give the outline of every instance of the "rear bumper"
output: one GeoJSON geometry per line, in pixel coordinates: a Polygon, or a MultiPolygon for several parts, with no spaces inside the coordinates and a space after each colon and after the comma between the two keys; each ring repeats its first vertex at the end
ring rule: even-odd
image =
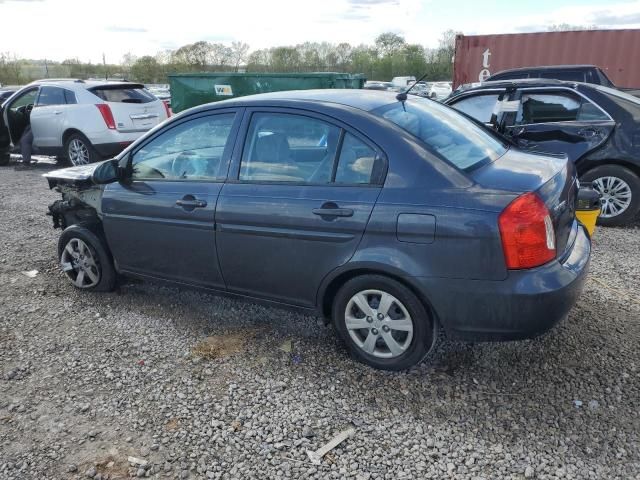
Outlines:
{"type": "Polygon", "coordinates": [[[422,278],[416,279],[431,303],[440,322],[450,336],[472,342],[514,340],[530,338],[543,334],[564,318],[575,304],[582,291],[588,270],[591,248],[590,240],[583,226],[579,226],[573,246],[562,261],[554,261],[541,267],[524,271],[510,271],[507,279],[503,281],[493,281],[422,278]]]}

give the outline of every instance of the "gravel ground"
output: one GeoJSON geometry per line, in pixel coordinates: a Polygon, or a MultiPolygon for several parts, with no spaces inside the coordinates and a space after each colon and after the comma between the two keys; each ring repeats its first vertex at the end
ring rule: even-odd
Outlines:
{"type": "Polygon", "coordinates": [[[318,325],[313,317],[148,283],[128,283],[112,294],[78,293],[57,269],[54,250],[58,236],[45,212],[48,204],[57,197],[40,175],[53,166],[40,164],[33,171],[15,171],[12,166],[0,169],[0,417],[0,479],[57,478],[125,478],[131,476],[162,478],[349,478],[362,479],[441,478],[640,479],[640,323],[640,223],[626,229],[597,229],[591,275],[585,291],[567,320],[541,339],[523,342],[469,345],[446,340],[428,363],[401,374],[375,371],[350,359],[331,328],[318,325]],[[357,432],[316,465],[309,461],[305,450],[315,450],[352,423],[357,432]],[[140,458],[146,466],[129,464],[128,455],[140,458]],[[33,279],[21,272],[39,270],[33,279]]]}

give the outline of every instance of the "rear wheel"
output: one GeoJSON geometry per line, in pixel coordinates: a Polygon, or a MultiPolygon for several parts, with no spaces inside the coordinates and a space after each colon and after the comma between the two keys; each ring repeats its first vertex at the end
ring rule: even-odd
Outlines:
{"type": "Polygon", "coordinates": [[[631,222],[635,217],[640,209],[640,178],[632,171],[625,167],[618,165],[602,165],[587,172],[581,177],[581,181],[590,183],[601,196],[601,211],[598,221],[598,225],[609,226],[620,226],[631,222]]]}
{"type": "Polygon", "coordinates": [[[99,291],[110,291],[114,289],[116,282],[116,275],[111,257],[100,238],[86,228],[77,225],[73,225],[65,229],[58,242],[58,256],[61,268],[75,287],[82,290],[99,291]]]}
{"type": "Polygon", "coordinates": [[[74,166],[78,166],[96,162],[102,159],[91,143],[85,136],[79,133],[72,133],[67,139],[65,143],[65,155],[70,164],[74,166]]]}
{"type": "Polygon", "coordinates": [[[343,285],[334,299],[332,317],[338,332],[352,354],[361,361],[375,368],[394,371],[408,369],[422,360],[434,347],[437,337],[437,324],[430,316],[422,303],[411,290],[395,280],[379,275],[364,275],[350,280],[343,285]]]}

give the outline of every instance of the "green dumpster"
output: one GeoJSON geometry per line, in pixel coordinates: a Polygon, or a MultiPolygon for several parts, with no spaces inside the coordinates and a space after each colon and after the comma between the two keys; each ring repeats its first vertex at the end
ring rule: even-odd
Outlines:
{"type": "Polygon", "coordinates": [[[362,74],[351,74],[330,72],[310,73],[222,73],[213,72],[203,73],[172,74],[168,76],[171,90],[171,104],[173,112],[178,112],[202,104],[253,94],[288,90],[346,88],[362,88],[366,79],[362,74]]]}

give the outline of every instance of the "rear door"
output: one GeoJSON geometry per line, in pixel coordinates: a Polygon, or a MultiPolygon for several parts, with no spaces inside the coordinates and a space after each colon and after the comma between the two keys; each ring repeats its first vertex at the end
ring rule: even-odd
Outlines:
{"type": "Polygon", "coordinates": [[[90,91],[104,101],[110,108],[114,118],[116,129],[121,132],[146,132],[167,118],[166,110],[162,101],[157,99],[140,84],[107,84],[91,88],[90,91]]]}
{"type": "Polygon", "coordinates": [[[574,162],[578,161],[582,156],[603,144],[609,137],[615,126],[615,122],[603,109],[585,97],[570,89],[527,89],[517,90],[511,100],[518,102],[518,110],[507,117],[504,127],[504,133],[514,141],[521,148],[538,152],[561,154],[566,154],[574,162]]]}
{"type": "Polygon", "coordinates": [[[59,87],[51,86],[42,86],[40,91],[30,117],[31,126],[34,138],[34,144],[39,147],[57,147],[61,146],[61,141],[67,108],[67,103],[64,89],[59,87]]]}
{"type": "Polygon", "coordinates": [[[103,222],[108,241],[118,267],[122,271],[217,289],[223,289],[224,285],[216,254],[215,219],[216,202],[228,169],[228,163],[242,112],[234,110],[218,110],[215,114],[210,112],[187,117],[161,130],[131,153],[132,175],[130,181],[111,184],[106,187],[102,199],[103,222]]]}
{"type": "Polygon", "coordinates": [[[218,250],[221,268],[229,290],[251,296],[261,297],[301,306],[314,306],[320,281],[331,271],[349,260],[357,248],[382,185],[387,164],[380,150],[368,140],[335,120],[308,112],[291,109],[255,109],[247,112],[242,130],[246,132],[235,150],[229,179],[222,189],[216,213],[218,250]]]}

